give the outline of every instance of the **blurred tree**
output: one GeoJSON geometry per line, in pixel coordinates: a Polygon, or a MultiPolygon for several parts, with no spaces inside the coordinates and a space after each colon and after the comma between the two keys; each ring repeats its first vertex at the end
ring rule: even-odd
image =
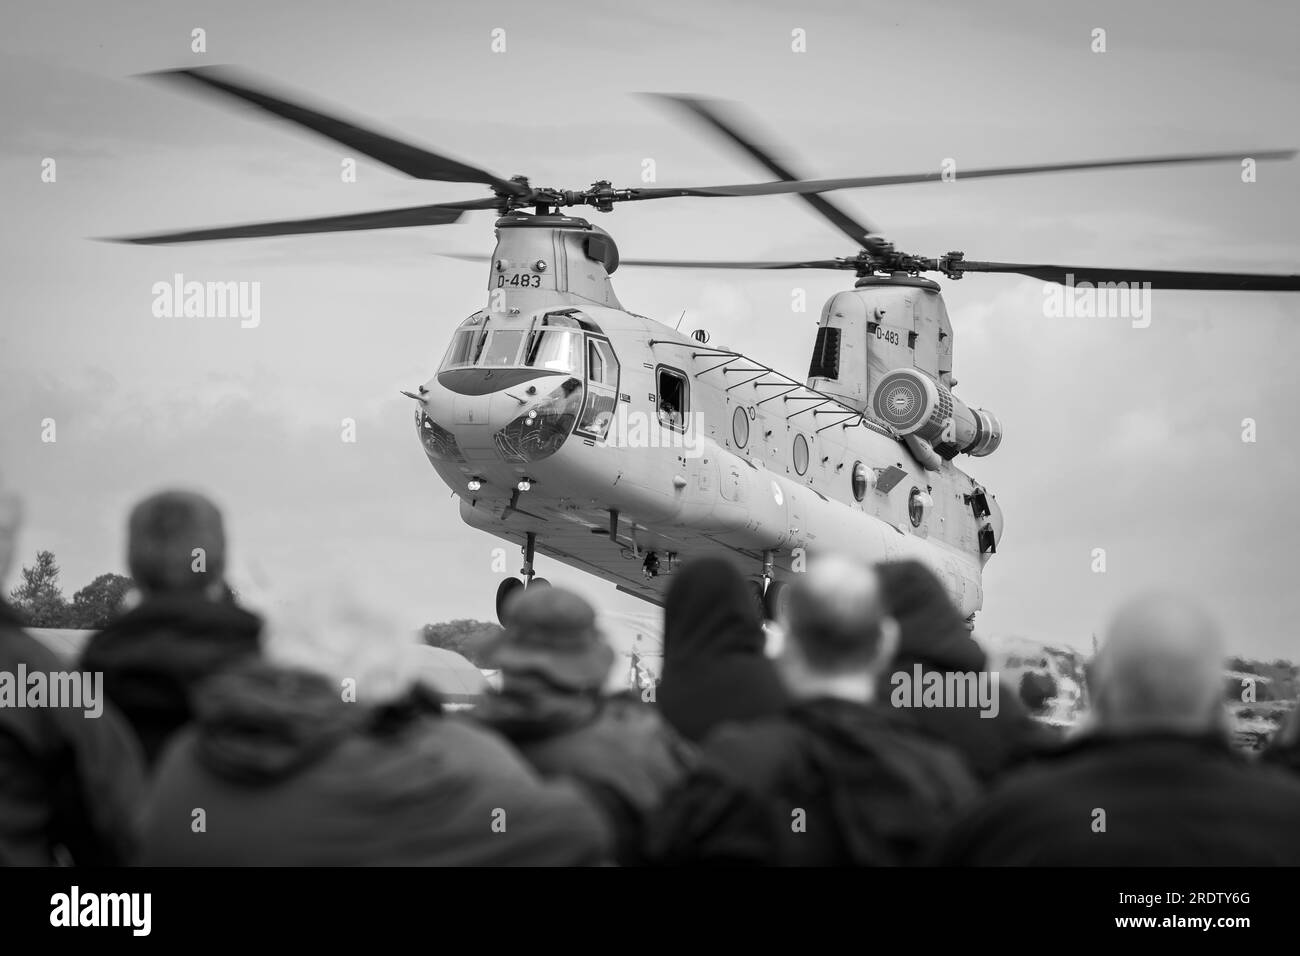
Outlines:
{"type": "Polygon", "coordinates": [[[452,621],[425,625],[422,632],[423,641],[431,646],[446,648],[461,654],[477,667],[489,666],[483,662],[484,651],[488,642],[500,634],[502,629],[496,624],[469,619],[458,619],[452,621]]]}
{"type": "Polygon", "coordinates": [[[23,583],[11,592],[10,599],[15,608],[26,620],[30,627],[55,628],[69,626],[64,622],[68,619],[69,607],[58,584],[60,571],[53,553],[49,551],[39,551],[35,566],[24,566],[21,571],[23,583]]]}
{"type": "Polygon", "coordinates": [[[117,613],[125,595],[135,585],[131,578],[114,573],[105,573],[74,594],[68,617],[69,623],[63,626],[87,629],[98,629],[104,627],[117,613]]]}

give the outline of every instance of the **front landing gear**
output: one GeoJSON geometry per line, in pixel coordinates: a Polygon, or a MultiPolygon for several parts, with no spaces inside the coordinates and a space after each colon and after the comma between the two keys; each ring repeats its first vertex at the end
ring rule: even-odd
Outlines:
{"type": "Polygon", "coordinates": [[[505,610],[510,599],[519,591],[529,587],[549,587],[550,583],[547,579],[535,576],[534,564],[536,537],[535,533],[529,532],[526,536],[526,542],[522,550],[524,557],[524,564],[520,571],[523,579],[512,577],[503,579],[499,584],[496,597],[496,611],[499,623],[505,625],[505,610]]]}
{"type": "Polygon", "coordinates": [[[497,589],[496,602],[496,612],[499,623],[505,625],[505,609],[509,600],[514,596],[517,591],[523,590],[525,586],[523,581],[515,577],[507,577],[501,581],[497,589]]]}

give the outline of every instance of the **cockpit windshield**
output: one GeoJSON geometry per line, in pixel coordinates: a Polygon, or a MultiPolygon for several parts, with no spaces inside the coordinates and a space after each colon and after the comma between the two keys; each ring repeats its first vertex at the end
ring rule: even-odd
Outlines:
{"type": "Polygon", "coordinates": [[[497,368],[526,366],[548,371],[563,372],[579,376],[583,374],[583,331],[577,320],[565,315],[547,315],[530,329],[491,327],[491,322],[474,317],[455,333],[440,371],[473,367],[497,368]]]}
{"type": "Polygon", "coordinates": [[[489,332],[488,342],[482,353],[482,358],[479,364],[483,367],[494,368],[514,366],[518,364],[519,351],[526,331],[519,329],[496,329],[489,332]]]}

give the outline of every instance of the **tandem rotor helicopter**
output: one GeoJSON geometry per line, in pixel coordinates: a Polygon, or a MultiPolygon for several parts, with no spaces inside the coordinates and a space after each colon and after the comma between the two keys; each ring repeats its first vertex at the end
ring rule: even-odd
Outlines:
{"type": "MultiPolygon", "coordinates": [[[[974,261],[955,251],[933,258],[905,254],[820,194],[837,190],[940,180],[941,173],[803,180],[779,163],[716,103],[666,96],[761,163],[778,181],[742,185],[616,188],[606,180],[576,191],[533,186],[524,176],[507,179],[284,98],[228,68],[208,67],[152,75],[259,108],[418,179],[487,185],[489,197],[379,211],[136,236],[121,241],[155,244],[448,224],[475,210],[495,210],[497,245],[489,260],[488,303],[456,328],[439,369],[415,392],[415,427],[426,457],[457,497],[463,521],[522,547],[521,577],[506,577],[498,587],[497,610],[517,588],[539,584],[534,557],[540,553],[614,583],[619,590],[659,605],[669,577],[686,558],[723,554],[749,572],[757,599],[774,616],[784,583],[811,553],[836,550],[872,561],[914,558],[934,569],[971,625],[982,603],[982,568],[999,547],[1004,519],[993,493],[955,465],[957,455],[986,456],[999,448],[1003,429],[997,417],[954,396],[953,331],[938,284],[921,273],[937,272],[954,281],[971,272],[1020,274],[1049,282],[1150,283],[1154,289],[1300,291],[1300,276],[1170,271],[974,261]],[[609,280],[621,263],[616,243],[602,228],[560,210],[586,206],[608,213],[619,203],[682,197],[723,197],[799,195],[859,248],[845,258],[774,262],[621,260],[623,265],[751,269],[838,269],[855,273],[854,287],[833,295],[822,311],[807,377],[796,378],[730,349],[709,347],[707,332],[688,334],[622,307],[609,280]]],[[[1291,158],[1295,151],[1244,151],[967,170],[965,179],[1122,167],[1291,158]]]]}

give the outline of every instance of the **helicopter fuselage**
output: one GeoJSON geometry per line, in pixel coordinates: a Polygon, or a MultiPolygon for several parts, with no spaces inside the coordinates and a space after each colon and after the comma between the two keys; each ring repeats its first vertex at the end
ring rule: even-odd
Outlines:
{"type": "Polygon", "coordinates": [[[467,319],[456,332],[440,371],[422,386],[415,420],[426,455],[444,482],[459,496],[461,517],[473,526],[522,545],[533,534],[537,551],[614,583],[619,589],[658,604],[678,563],[705,554],[727,554],[758,577],[785,580],[820,551],[848,553],[870,561],[916,558],[936,571],[965,616],[982,605],[980,570],[993,548],[981,545],[981,527],[1001,531],[1001,516],[991,496],[947,460],[927,470],[892,430],[841,401],[728,349],[719,349],[620,307],[607,276],[617,265],[617,249],[599,229],[565,216],[515,216],[502,218],[490,275],[488,308],[467,319]]]}

